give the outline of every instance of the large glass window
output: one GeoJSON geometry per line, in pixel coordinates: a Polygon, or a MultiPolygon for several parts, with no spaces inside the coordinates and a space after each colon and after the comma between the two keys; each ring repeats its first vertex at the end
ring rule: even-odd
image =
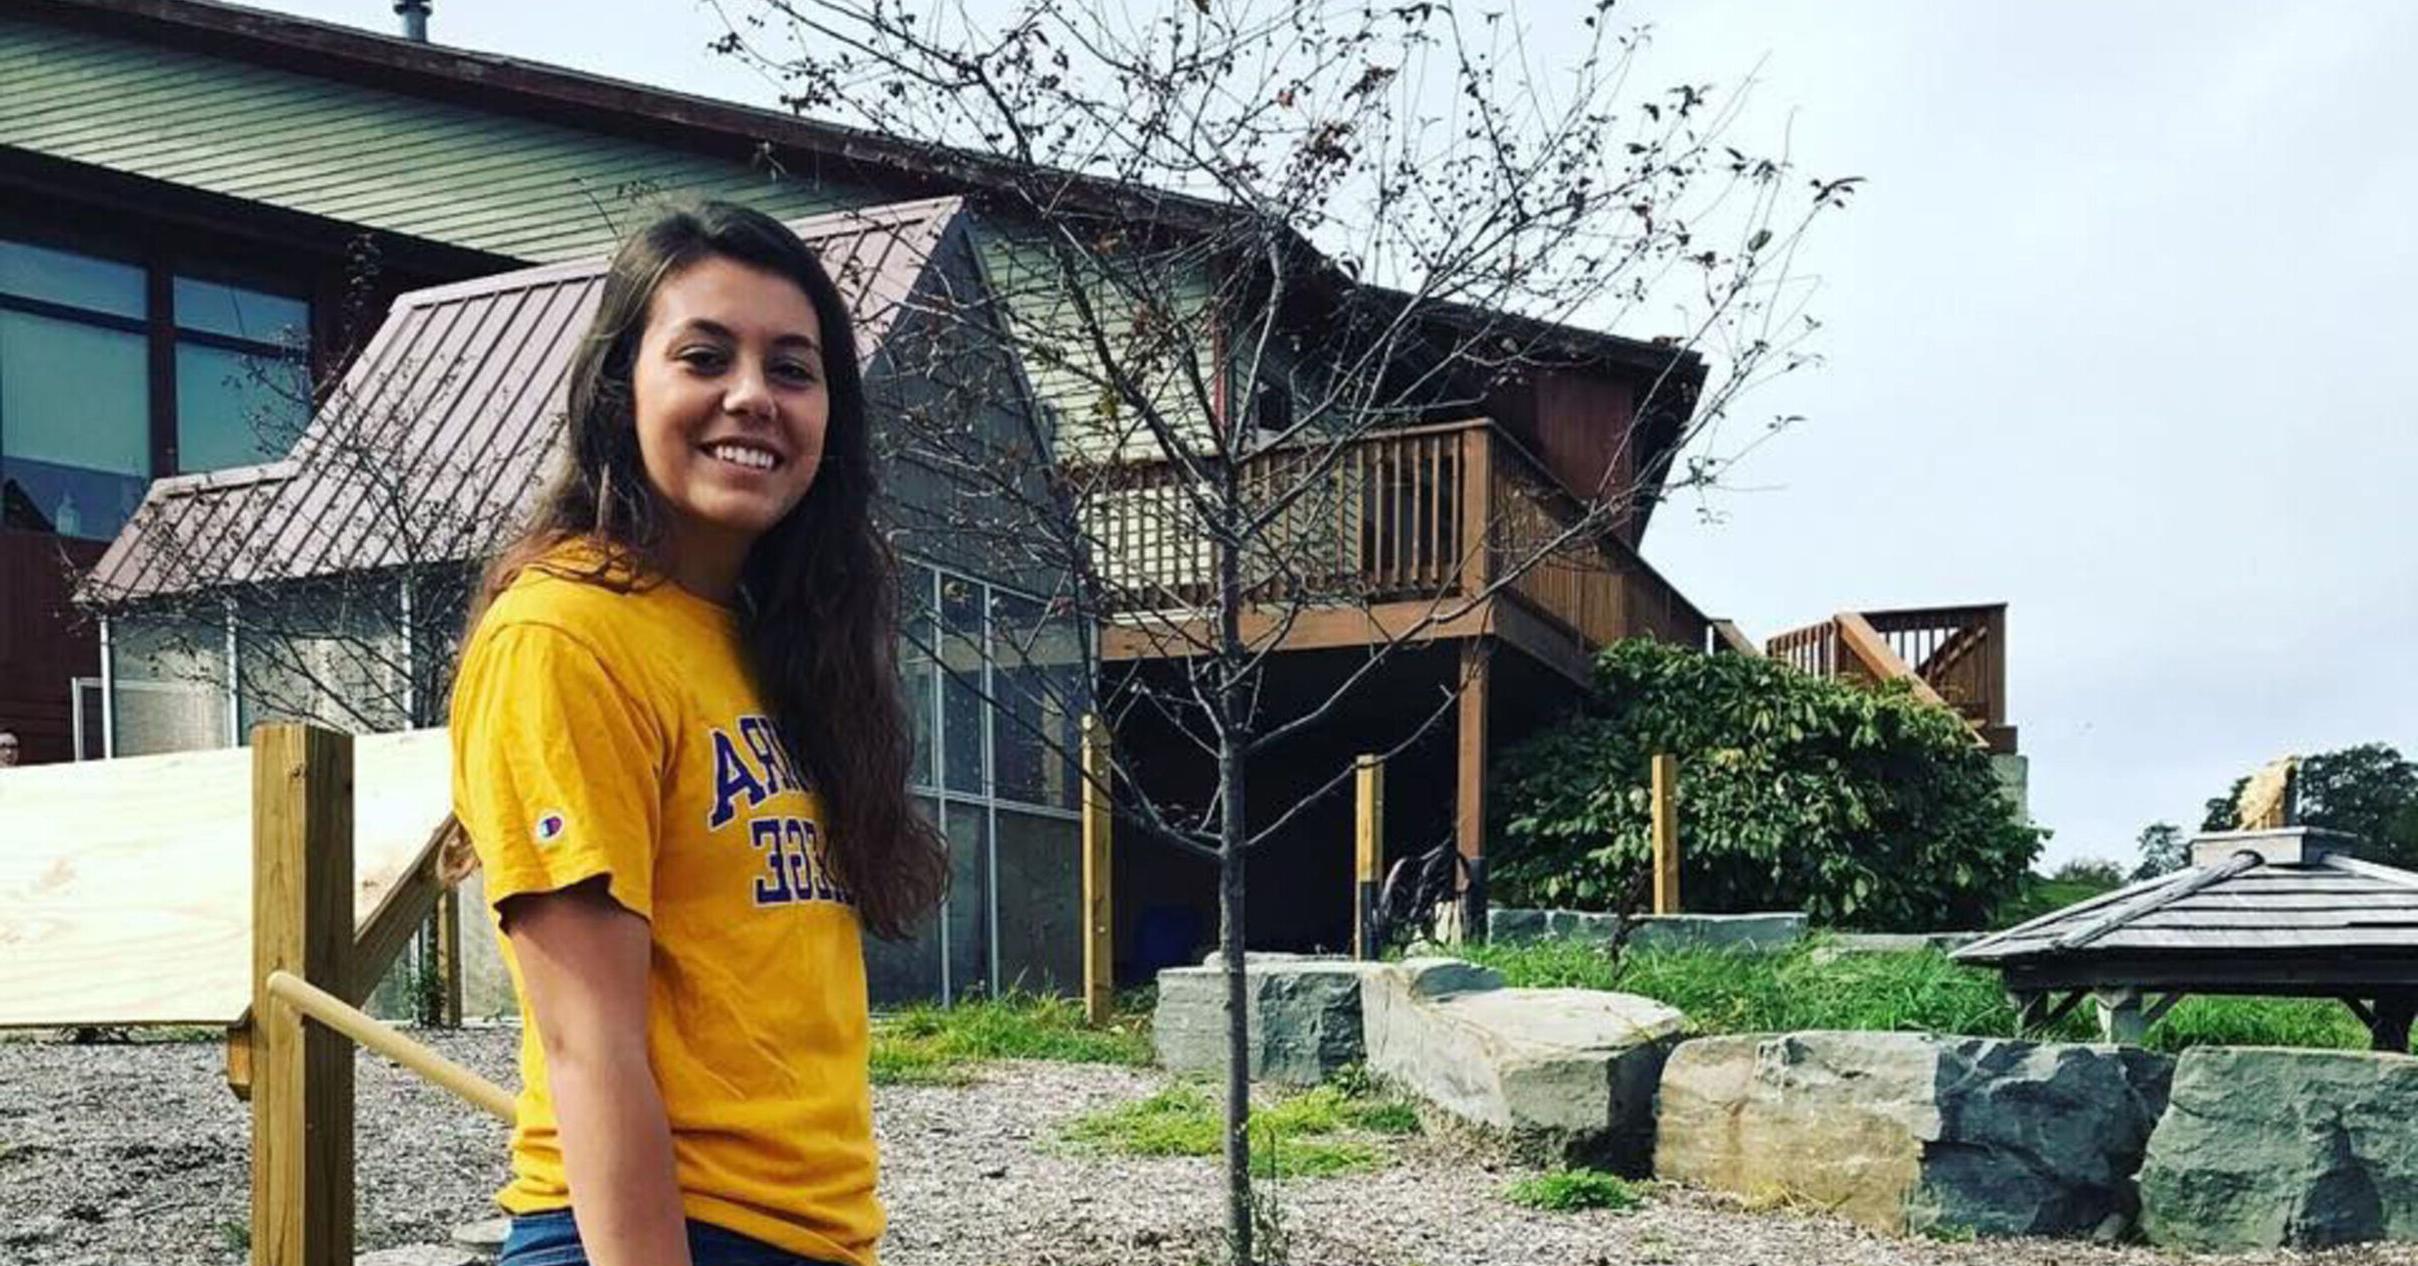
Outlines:
{"type": "Polygon", "coordinates": [[[989,792],[984,776],[985,721],[983,655],[984,585],[956,576],[943,575],[940,584],[941,661],[943,668],[943,760],[947,789],[981,796],[989,792]]]}
{"type": "Polygon", "coordinates": [[[177,465],[181,471],[208,470],[272,460],[287,453],[309,417],[308,307],[299,299],[181,276],[174,279],[173,298],[176,325],[177,465]]]}
{"type": "Polygon", "coordinates": [[[1066,966],[1080,918],[1080,864],[1076,813],[1079,719],[1089,698],[1080,628],[1035,599],[977,579],[918,563],[905,567],[901,673],[918,755],[911,777],[921,804],[933,806],[948,838],[953,885],[947,906],[913,952],[882,950],[879,962],[892,991],[905,986],[904,972],[922,971],[922,994],[957,996],[1009,988],[1071,988],[1080,971],[1066,966]]]}
{"type": "Polygon", "coordinates": [[[143,334],[70,317],[0,309],[0,496],[6,527],[102,540],[113,536],[140,501],[151,475],[147,341],[143,334]]]}
{"type": "Polygon", "coordinates": [[[111,537],[139,502],[152,470],[144,271],[130,264],[13,241],[0,241],[0,526],[94,539],[111,537]]]}
{"type": "Polygon", "coordinates": [[[284,455],[309,415],[309,305],[299,297],[192,276],[154,274],[136,263],[20,241],[0,240],[0,526],[91,539],[111,538],[132,514],[154,475],[247,464],[284,455]],[[163,432],[155,444],[154,417],[171,412],[175,420],[173,450],[163,432]],[[158,311],[149,301],[155,279],[169,290],[170,306],[158,311]],[[174,380],[173,400],[153,400],[153,383],[174,380]]]}

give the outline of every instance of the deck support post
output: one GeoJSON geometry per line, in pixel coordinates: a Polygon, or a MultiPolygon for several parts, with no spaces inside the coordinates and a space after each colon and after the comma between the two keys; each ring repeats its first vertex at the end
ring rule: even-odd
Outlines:
{"type": "Polygon", "coordinates": [[[1474,638],[1461,642],[1457,709],[1456,798],[1456,848],[1467,869],[1461,885],[1460,933],[1465,940],[1484,942],[1486,915],[1484,836],[1487,818],[1486,784],[1491,688],[1491,648],[1485,638],[1474,638]]]}
{"type": "Polygon", "coordinates": [[[2142,993],[2138,988],[2128,987],[2094,990],[2093,997],[2097,1007],[2103,1041],[2114,1044],[2140,1045],[2150,1022],[2144,1009],[2142,993]]]}

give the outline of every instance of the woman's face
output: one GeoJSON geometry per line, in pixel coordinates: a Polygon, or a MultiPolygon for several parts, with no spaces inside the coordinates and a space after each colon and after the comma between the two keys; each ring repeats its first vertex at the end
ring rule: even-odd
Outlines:
{"type": "Polygon", "coordinates": [[[830,404],[823,372],[818,318],[806,293],[788,278],[721,257],[708,257],[664,278],[655,290],[633,365],[632,384],[638,441],[646,474],[672,512],[675,549],[740,550],[778,522],[806,495],[818,472],[830,404]]]}

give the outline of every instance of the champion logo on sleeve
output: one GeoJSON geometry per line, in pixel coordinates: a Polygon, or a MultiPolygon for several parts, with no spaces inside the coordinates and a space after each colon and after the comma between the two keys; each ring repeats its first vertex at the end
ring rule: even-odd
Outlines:
{"type": "Polygon", "coordinates": [[[533,837],[540,846],[554,844],[567,830],[567,819],[561,812],[547,812],[537,818],[533,828],[533,837]]]}

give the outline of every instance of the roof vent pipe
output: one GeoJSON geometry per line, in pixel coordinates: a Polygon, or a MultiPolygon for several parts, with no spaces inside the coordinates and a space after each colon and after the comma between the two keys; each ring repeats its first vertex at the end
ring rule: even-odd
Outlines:
{"type": "Polygon", "coordinates": [[[402,35],[413,42],[428,43],[427,23],[431,8],[430,0],[395,0],[394,10],[402,19],[402,35]]]}

